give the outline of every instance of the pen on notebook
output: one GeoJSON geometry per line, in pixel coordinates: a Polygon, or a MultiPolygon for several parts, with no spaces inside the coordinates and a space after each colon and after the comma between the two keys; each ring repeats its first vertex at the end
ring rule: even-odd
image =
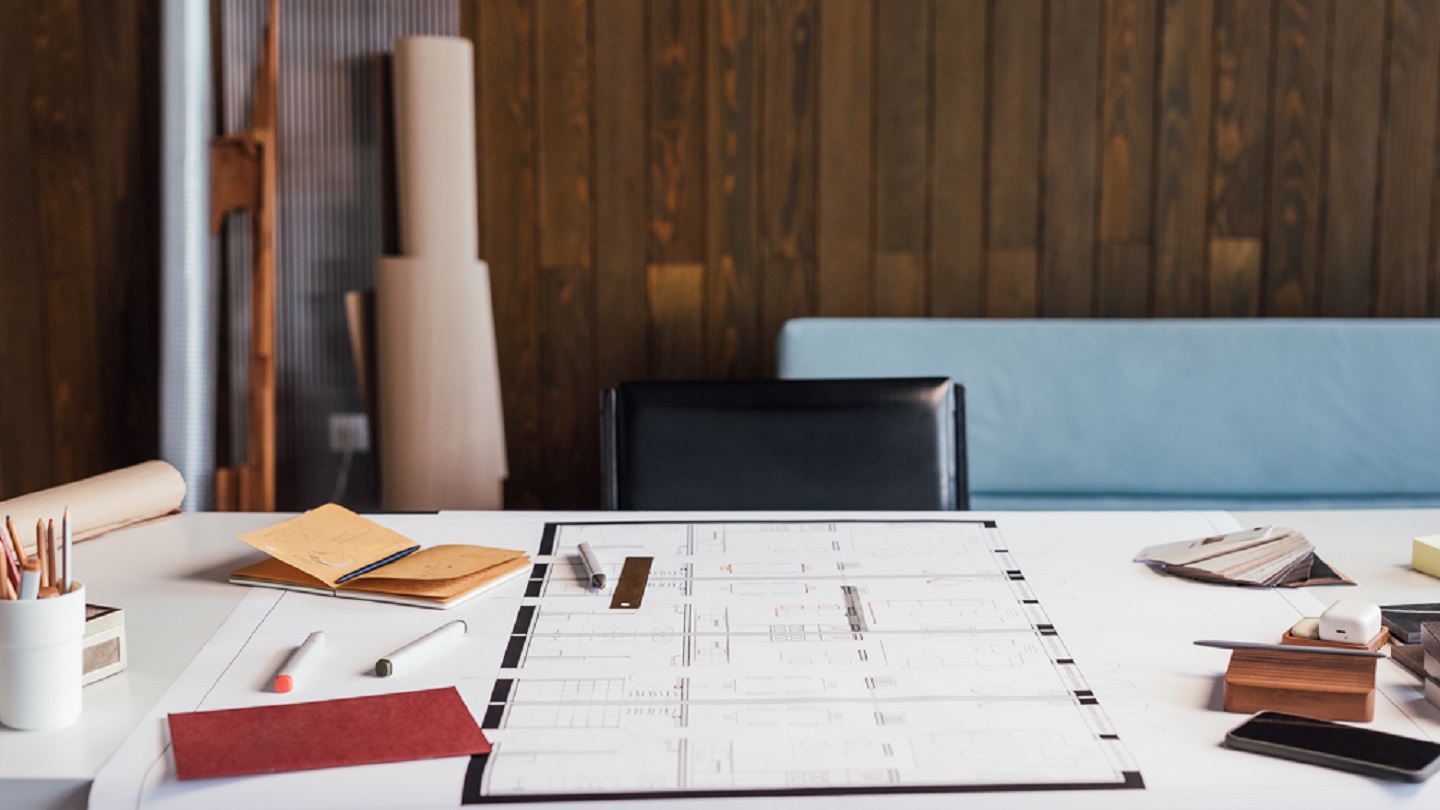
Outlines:
{"type": "Polygon", "coordinates": [[[278,693],[286,693],[295,689],[297,677],[301,677],[309,661],[316,657],[319,649],[325,646],[326,638],[323,631],[316,631],[311,633],[303,643],[292,652],[275,677],[273,683],[273,690],[278,693]]]}
{"type": "Polygon", "coordinates": [[[397,667],[404,669],[419,660],[432,654],[439,649],[467,633],[467,624],[462,620],[456,620],[444,625],[378,660],[375,666],[375,675],[384,677],[394,674],[397,667]]]}
{"type": "Polygon", "coordinates": [[[580,556],[590,586],[596,588],[604,588],[606,577],[601,562],[591,547],[587,542],[580,542],[579,547],[580,556]]]}
{"type": "Polygon", "coordinates": [[[39,599],[40,577],[39,563],[35,560],[29,560],[23,564],[22,582],[19,594],[19,599],[39,599]]]}

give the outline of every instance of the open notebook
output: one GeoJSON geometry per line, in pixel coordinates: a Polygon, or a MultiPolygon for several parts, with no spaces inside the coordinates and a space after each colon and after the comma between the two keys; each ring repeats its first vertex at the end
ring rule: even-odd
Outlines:
{"type": "Polygon", "coordinates": [[[442,545],[424,548],[406,537],[335,504],[326,504],[305,514],[239,537],[271,557],[233,571],[228,579],[235,584],[282,588],[342,597],[437,608],[451,608],[527,570],[531,559],[522,551],[465,545],[442,545]]]}

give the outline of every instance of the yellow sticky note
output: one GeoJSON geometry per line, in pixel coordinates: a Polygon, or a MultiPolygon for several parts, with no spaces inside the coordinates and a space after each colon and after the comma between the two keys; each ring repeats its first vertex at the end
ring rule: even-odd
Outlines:
{"type": "Polygon", "coordinates": [[[1412,567],[1416,570],[1434,577],[1440,578],[1440,535],[1414,538],[1412,548],[1412,567]]]}
{"type": "Polygon", "coordinates": [[[336,504],[326,504],[305,514],[262,529],[238,536],[246,543],[322,581],[329,587],[334,588],[338,579],[365,567],[417,546],[414,541],[336,504]]]}

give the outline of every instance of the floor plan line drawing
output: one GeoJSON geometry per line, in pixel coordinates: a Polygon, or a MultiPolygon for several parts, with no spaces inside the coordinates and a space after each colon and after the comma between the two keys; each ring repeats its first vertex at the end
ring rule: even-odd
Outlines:
{"type": "Polygon", "coordinates": [[[479,716],[495,747],[467,776],[466,802],[489,803],[518,797],[563,799],[1098,788],[1141,788],[1143,781],[1025,577],[997,525],[979,521],[677,522],[548,523],[524,600],[516,611],[500,673],[479,716]],[[572,561],[581,541],[595,549],[616,574],[628,555],[654,558],[640,610],[618,610],[582,585],[572,561]]]}

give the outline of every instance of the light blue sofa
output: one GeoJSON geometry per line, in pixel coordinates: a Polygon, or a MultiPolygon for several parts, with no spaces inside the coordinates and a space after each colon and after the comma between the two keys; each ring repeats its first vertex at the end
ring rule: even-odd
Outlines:
{"type": "Polygon", "coordinates": [[[1440,507],[1440,320],[1050,320],[842,319],[809,318],[789,321],[780,335],[777,370],[782,378],[949,376],[964,385],[972,509],[1238,509],[1440,507]]]}

